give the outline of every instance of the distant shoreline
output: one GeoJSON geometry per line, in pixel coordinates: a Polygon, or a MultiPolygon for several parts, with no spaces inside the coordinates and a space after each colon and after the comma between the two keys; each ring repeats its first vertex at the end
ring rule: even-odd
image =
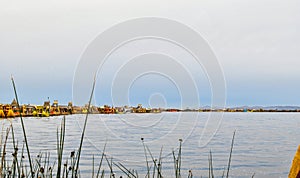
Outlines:
{"type": "Polygon", "coordinates": [[[60,105],[56,99],[52,104],[50,101],[45,101],[43,105],[38,105],[24,104],[19,106],[15,99],[11,104],[0,104],[0,118],[12,118],[21,116],[24,117],[45,117],[66,115],[79,114],[116,114],[139,113],[151,113],[174,112],[240,112],[238,113],[247,112],[269,112],[267,113],[276,112],[287,113],[287,112],[291,113],[300,112],[300,107],[290,106],[283,106],[261,107],[247,107],[249,106],[226,108],[215,108],[206,106],[198,109],[191,109],[165,108],[144,108],[141,103],[136,106],[126,106],[116,107],[107,105],[101,106],[91,106],[87,105],[83,106],[73,106],[73,102],[69,102],[68,105],[60,105]]]}

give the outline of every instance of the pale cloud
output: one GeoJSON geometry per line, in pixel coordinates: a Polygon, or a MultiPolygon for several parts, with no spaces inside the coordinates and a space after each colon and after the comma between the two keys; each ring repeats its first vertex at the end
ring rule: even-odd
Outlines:
{"type": "Polygon", "coordinates": [[[155,16],[169,18],[182,22],[198,31],[209,43],[214,50],[223,68],[228,85],[229,103],[234,104],[237,96],[234,91],[238,91],[240,96],[250,93],[253,97],[245,100],[245,104],[250,103],[270,104],[258,98],[263,93],[268,94],[267,91],[274,90],[272,95],[266,97],[273,97],[280,104],[300,104],[293,99],[300,87],[299,83],[300,49],[300,1],[296,0],[281,1],[277,0],[247,1],[234,0],[226,1],[219,0],[209,1],[205,0],[197,1],[130,1],[43,1],[28,0],[30,1],[2,1],[0,8],[0,59],[1,63],[0,78],[1,82],[0,89],[0,102],[10,101],[13,97],[9,80],[10,74],[14,74],[26,99],[35,102],[39,102],[49,95],[65,101],[70,100],[73,75],[80,56],[89,42],[95,38],[101,32],[115,24],[128,19],[146,16],[155,16]],[[262,83],[272,81],[272,85],[260,87],[262,83]],[[251,81],[251,90],[241,86],[249,86],[246,81],[251,81]],[[31,96],[38,90],[42,96],[31,96]],[[289,93],[283,92],[289,87],[293,88],[289,93]],[[285,84],[285,89],[280,87],[281,83],[285,84]]]}

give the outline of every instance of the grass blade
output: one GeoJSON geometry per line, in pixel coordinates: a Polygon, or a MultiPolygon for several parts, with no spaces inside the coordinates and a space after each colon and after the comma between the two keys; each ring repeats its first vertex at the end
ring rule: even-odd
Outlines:
{"type": "Polygon", "coordinates": [[[232,154],[234,142],[235,136],[236,131],[234,131],[231,145],[231,149],[228,163],[227,172],[226,178],[230,177],[229,176],[230,167],[231,163],[232,154]]]}
{"type": "Polygon", "coordinates": [[[10,129],[11,128],[7,128],[6,133],[6,135],[3,147],[1,159],[1,170],[0,175],[1,177],[5,177],[6,175],[6,168],[7,170],[6,163],[6,158],[5,160],[6,156],[6,147],[9,133],[10,129]]]}
{"type": "Polygon", "coordinates": [[[96,178],[100,177],[99,176],[99,175],[101,168],[104,156],[105,156],[105,152],[106,146],[107,143],[105,143],[102,154],[100,162],[98,169],[97,175],[96,178]]]}
{"type": "Polygon", "coordinates": [[[180,145],[177,160],[178,158],[178,163],[177,161],[178,167],[177,165],[178,170],[177,173],[178,171],[178,176],[181,177],[181,172],[180,174],[181,168],[181,161],[182,147],[182,141],[184,140],[180,139],[179,138],[180,145]]]}
{"type": "Polygon", "coordinates": [[[152,169],[154,169],[153,173],[153,177],[154,177],[155,171],[156,168],[158,171],[158,175],[161,176],[161,174],[158,167],[156,162],[157,162],[154,158],[148,146],[146,146],[147,149],[149,153],[154,164],[154,168],[152,169]]]}
{"type": "Polygon", "coordinates": [[[176,159],[174,150],[172,151],[174,163],[175,177],[177,178],[178,177],[177,170],[177,160],[176,159]]]}
{"type": "Polygon", "coordinates": [[[65,131],[65,119],[66,121],[65,115],[62,120],[60,132],[60,135],[57,129],[57,147],[58,161],[57,159],[58,163],[57,172],[57,177],[60,177],[61,173],[62,159],[63,151],[64,147],[65,131]]]}
{"type": "Polygon", "coordinates": [[[127,175],[127,177],[129,177],[134,176],[132,177],[137,178],[134,174],[134,170],[133,172],[128,169],[123,165],[121,163],[115,164],[117,163],[113,163],[116,167],[117,165],[117,168],[121,170],[123,173],[127,175]]]}
{"type": "Polygon", "coordinates": [[[107,162],[110,169],[110,178],[115,176],[114,175],[114,174],[112,166],[113,164],[112,158],[113,159],[111,156],[111,163],[105,154],[105,158],[107,162]]]}
{"type": "Polygon", "coordinates": [[[93,153],[92,164],[92,178],[94,178],[94,165],[95,167],[94,160],[94,155],[93,153]]]}
{"type": "Polygon", "coordinates": [[[81,137],[80,144],[78,151],[77,162],[75,172],[75,177],[77,177],[78,173],[78,171],[80,159],[82,146],[85,133],[87,122],[88,116],[90,112],[91,102],[92,100],[95,87],[96,80],[96,76],[95,75],[94,79],[91,93],[88,105],[88,111],[87,111],[85,120],[83,129],[81,137]]]}
{"type": "Polygon", "coordinates": [[[144,148],[144,152],[146,161],[147,171],[147,177],[150,178],[150,170],[148,161],[146,148],[144,142],[144,138],[141,138],[142,143],[144,148]]]}
{"type": "Polygon", "coordinates": [[[14,157],[13,164],[13,172],[12,177],[15,177],[15,170],[17,165],[18,176],[19,174],[20,176],[20,170],[19,163],[17,157],[18,159],[17,155],[18,151],[18,147],[15,142],[14,131],[12,123],[11,122],[12,137],[14,151],[13,156],[14,157]]]}
{"type": "Polygon", "coordinates": [[[225,169],[225,166],[222,174],[222,178],[224,178],[225,174],[226,167],[225,169]]]}
{"type": "Polygon", "coordinates": [[[212,153],[210,149],[209,163],[210,164],[209,168],[210,166],[210,173],[212,178],[214,178],[213,167],[213,162],[212,153]]]}
{"type": "MultiPolygon", "coordinates": [[[[29,148],[26,134],[25,127],[22,116],[22,114],[20,114],[20,118],[22,127],[23,134],[25,142],[26,150],[27,150],[27,154],[29,161],[30,169],[31,173],[31,177],[34,178],[34,174],[32,165],[32,161],[31,160],[29,148]]],[[[13,77],[11,77],[13,87],[16,99],[18,109],[20,110],[19,100],[18,99],[15,83],[13,77]]]]}

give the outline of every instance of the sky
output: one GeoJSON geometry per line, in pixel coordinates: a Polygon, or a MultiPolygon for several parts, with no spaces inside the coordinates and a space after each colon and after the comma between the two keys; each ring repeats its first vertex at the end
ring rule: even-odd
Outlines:
{"type": "MultiPolygon", "coordinates": [[[[218,60],[223,72],[226,84],[226,106],[248,106],[286,105],[300,105],[300,73],[298,68],[300,64],[300,1],[296,0],[281,1],[277,0],[220,0],[160,1],[156,0],[148,1],[117,1],[113,0],[87,1],[39,1],[35,0],[21,1],[14,1],[2,0],[0,8],[0,103],[10,103],[14,97],[10,76],[13,75],[16,82],[20,103],[42,104],[48,97],[52,101],[56,99],[63,104],[73,100],[73,80],[82,55],[92,41],[102,32],[119,23],[132,19],[146,17],[157,17],[171,19],[186,25],[198,32],[208,43],[218,60]]],[[[146,49],[165,49],[164,53],[173,53],[177,51],[176,47],[158,40],[146,40],[142,42],[134,42],[123,47],[110,56],[103,69],[99,70],[95,94],[94,103],[98,105],[109,104],[127,104],[134,105],[141,103],[146,106],[171,107],[196,107],[190,97],[182,103],[181,92],[187,88],[178,88],[177,81],[172,81],[168,76],[152,73],[139,76],[128,86],[124,88],[128,94],[127,103],[114,98],[125,92],[118,83],[111,85],[119,65],[125,61],[127,56],[133,52],[140,52],[146,49]]],[[[202,106],[211,104],[212,93],[209,78],[206,74],[205,69],[191,64],[188,54],[177,52],[177,62],[183,66],[193,78],[199,95],[195,100],[199,100],[202,106]]],[[[154,56],[146,56],[143,60],[147,59],[152,60],[154,56]]],[[[166,56],[160,60],[168,60],[166,56]]]]}

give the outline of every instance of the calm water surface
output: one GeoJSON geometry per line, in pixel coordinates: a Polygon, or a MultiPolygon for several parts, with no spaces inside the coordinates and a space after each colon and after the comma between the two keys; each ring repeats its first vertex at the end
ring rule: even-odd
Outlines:
{"type": "MultiPolygon", "coordinates": [[[[300,114],[294,113],[224,113],[223,120],[219,127],[204,126],[209,117],[209,113],[162,113],[160,114],[148,114],[100,115],[90,115],[89,117],[81,162],[81,173],[83,177],[91,177],[92,157],[95,156],[95,161],[98,165],[103,147],[107,142],[106,153],[111,156],[115,162],[121,162],[128,167],[139,171],[140,176],[146,173],[144,152],[141,137],[145,138],[145,143],[150,149],[154,157],[158,158],[162,145],[163,147],[163,175],[166,177],[174,177],[172,159],[172,150],[178,151],[179,139],[183,138],[182,169],[183,177],[187,177],[188,170],[192,170],[195,177],[208,176],[208,155],[210,150],[212,150],[215,175],[221,176],[224,168],[227,165],[233,131],[236,130],[236,135],[232,159],[232,164],[231,177],[251,177],[255,172],[255,177],[287,177],[293,156],[300,142],[300,114]],[[217,127],[218,129],[211,139],[211,134],[205,134],[201,137],[204,127],[209,133],[213,133],[217,127]]],[[[56,131],[61,121],[62,117],[53,117],[49,118],[24,118],[30,149],[34,156],[41,152],[50,152],[54,160],[56,155],[56,131]]],[[[85,116],[83,115],[72,115],[66,117],[65,159],[69,156],[70,152],[77,149],[79,146],[81,131],[85,116]]],[[[20,124],[20,120],[18,118],[10,120],[0,120],[4,127],[8,125],[12,122],[14,127],[16,137],[20,146],[23,140],[20,124]]]]}

